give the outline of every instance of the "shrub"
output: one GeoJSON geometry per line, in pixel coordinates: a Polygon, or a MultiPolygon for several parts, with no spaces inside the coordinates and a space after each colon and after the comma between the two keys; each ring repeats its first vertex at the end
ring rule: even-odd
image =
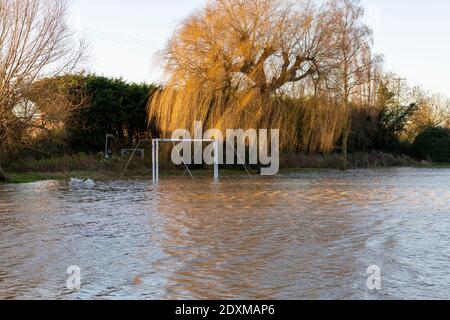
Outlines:
{"type": "Polygon", "coordinates": [[[450,162],[450,129],[440,128],[427,128],[417,137],[414,143],[412,148],[414,156],[420,159],[424,159],[431,160],[434,162],[450,162]]]}
{"type": "Polygon", "coordinates": [[[8,177],[7,176],[2,167],[0,163],[0,182],[5,181],[6,181],[8,177]]]}

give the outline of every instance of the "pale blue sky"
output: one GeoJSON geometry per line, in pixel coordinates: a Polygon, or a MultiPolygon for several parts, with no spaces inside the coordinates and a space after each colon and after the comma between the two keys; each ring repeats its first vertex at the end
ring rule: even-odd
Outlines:
{"type": "MultiPolygon", "coordinates": [[[[158,61],[155,57],[155,52],[162,49],[179,21],[204,4],[205,0],[74,0],[73,24],[85,34],[91,45],[91,59],[88,65],[88,70],[109,76],[122,77],[127,80],[139,82],[146,81],[157,81],[161,75],[158,61]]],[[[377,52],[384,54],[387,68],[407,78],[411,85],[421,84],[428,90],[450,96],[450,0],[362,0],[367,10],[367,21],[374,29],[375,48],[377,52]]]]}

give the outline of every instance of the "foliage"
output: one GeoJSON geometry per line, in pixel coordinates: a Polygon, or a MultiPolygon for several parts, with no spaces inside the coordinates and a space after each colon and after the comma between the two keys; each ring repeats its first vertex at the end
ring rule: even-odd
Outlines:
{"type": "Polygon", "coordinates": [[[230,128],[281,128],[281,147],[285,149],[331,152],[344,129],[348,127],[347,101],[361,84],[364,71],[371,60],[370,45],[370,31],[363,23],[363,11],[358,2],[353,0],[329,1],[322,7],[307,1],[273,0],[216,0],[210,2],[183,22],[173,36],[166,50],[168,81],[165,87],[151,100],[149,119],[155,121],[162,133],[169,134],[177,128],[191,128],[194,121],[201,121],[209,128],[225,129],[230,128]],[[279,104],[280,96],[282,101],[289,101],[288,105],[279,104]],[[341,86],[345,70],[345,89],[341,86]],[[332,85],[334,90],[325,91],[332,85]],[[343,71],[341,65],[348,66],[343,71]],[[313,96],[307,92],[317,92],[313,96]]]}
{"type": "Polygon", "coordinates": [[[81,76],[85,93],[89,98],[88,102],[82,107],[73,110],[66,124],[65,128],[67,136],[67,142],[71,149],[76,151],[93,152],[97,152],[103,150],[106,134],[112,134],[116,137],[115,145],[132,147],[139,139],[147,137],[149,133],[146,118],[146,111],[148,100],[152,93],[156,88],[155,86],[143,84],[129,84],[120,79],[113,79],[92,75],[87,76],[81,76]]]}
{"type": "MultiPolygon", "coordinates": [[[[114,135],[113,145],[116,149],[134,146],[140,140],[153,136],[169,135],[177,128],[191,129],[194,121],[203,121],[205,129],[250,128],[280,128],[282,151],[291,154],[334,154],[341,150],[342,159],[331,156],[335,164],[340,161],[345,169],[347,150],[360,155],[375,151],[410,155],[411,143],[415,140],[416,154],[423,158],[442,158],[432,154],[421,145],[423,139],[440,141],[446,139],[430,135],[429,127],[450,126],[449,101],[441,97],[431,96],[419,88],[410,88],[397,76],[383,71],[381,58],[372,52],[371,30],[364,23],[364,10],[358,0],[328,0],[319,5],[310,1],[278,0],[212,0],[181,23],[167,46],[165,54],[167,82],[163,87],[143,84],[128,83],[122,80],[81,73],[49,72],[52,76],[42,79],[40,70],[57,60],[76,65],[82,56],[83,46],[71,53],[69,42],[53,55],[46,56],[53,50],[37,40],[42,46],[38,52],[22,52],[28,57],[52,57],[46,64],[28,65],[35,73],[13,75],[1,80],[5,83],[0,92],[0,151],[6,150],[17,158],[27,156],[42,160],[42,167],[63,168],[62,163],[45,163],[51,156],[78,153],[96,153],[103,151],[106,133],[114,135]],[[23,147],[19,150],[11,150],[18,141],[23,147]],[[19,84],[10,79],[26,79],[19,84]]],[[[56,29],[51,42],[60,38],[71,39],[65,24],[67,1],[52,0],[45,4],[43,0],[0,0],[7,4],[15,3],[16,17],[31,15],[27,21],[37,28],[56,29]],[[39,14],[39,8],[46,8],[48,16],[39,14]]],[[[13,27],[11,11],[0,9],[5,30],[20,29],[20,23],[13,27]]],[[[8,51],[11,41],[20,43],[20,34],[8,40],[9,34],[0,35],[1,53],[8,51]]],[[[0,57],[0,75],[8,71],[9,62],[0,57]]],[[[3,152],[0,159],[8,170],[11,164],[3,152]]],[[[388,157],[383,156],[383,162],[390,163],[388,157]]],[[[1,57],[14,56],[14,51],[1,57]]],[[[0,166],[0,180],[4,177],[0,166]]],[[[26,65],[30,58],[21,62],[26,65]]],[[[29,38],[22,38],[24,44],[29,38]]],[[[352,166],[351,157],[347,163],[352,166]]]]}
{"type": "Polygon", "coordinates": [[[381,149],[392,152],[396,151],[401,152],[403,148],[401,146],[408,143],[400,140],[401,133],[405,130],[405,128],[408,122],[417,110],[417,104],[412,104],[407,106],[394,106],[393,108],[387,107],[382,108],[380,115],[380,125],[378,139],[378,147],[381,149]]]}
{"type": "Polygon", "coordinates": [[[409,142],[402,139],[407,126],[418,109],[415,103],[404,105],[398,101],[397,96],[389,86],[387,82],[381,82],[378,88],[377,97],[377,104],[372,108],[368,108],[364,106],[352,106],[352,118],[353,130],[350,138],[349,147],[352,152],[377,150],[387,152],[401,154],[409,154],[409,142]]]}
{"type": "Polygon", "coordinates": [[[426,125],[447,122],[435,108],[430,108],[430,100],[416,88],[407,88],[398,76],[383,71],[381,57],[372,53],[372,32],[364,22],[364,10],[359,0],[328,0],[319,6],[310,1],[268,0],[213,0],[182,22],[167,46],[165,53],[168,80],[165,86],[156,93],[149,106],[149,119],[165,135],[178,128],[190,129],[195,121],[202,121],[207,128],[279,128],[281,136],[280,148],[286,152],[327,153],[340,150],[343,156],[341,168],[345,168],[347,150],[354,152],[375,150],[409,155],[412,140],[426,125]]]}
{"type": "Polygon", "coordinates": [[[111,145],[118,149],[123,147],[132,148],[141,138],[146,138],[154,132],[147,124],[147,103],[157,86],[152,85],[128,83],[120,79],[105,78],[90,74],[79,73],[47,78],[35,82],[28,96],[29,101],[40,110],[36,115],[30,128],[27,140],[20,148],[9,150],[0,154],[1,161],[6,164],[7,160],[28,157],[39,159],[80,152],[96,153],[104,150],[106,133],[113,134],[115,138],[111,145]]]}
{"type": "Polygon", "coordinates": [[[450,162],[450,129],[444,128],[435,128],[431,127],[426,129],[420,134],[418,136],[414,142],[412,149],[415,156],[421,159],[427,159],[431,160],[435,162],[450,162]]]}
{"type": "Polygon", "coordinates": [[[446,127],[450,128],[450,100],[440,95],[429,95],[420,88],[418,87],[414,89],[415,96],[414,99],[417,104],[417,110],[411,118],[404,131],[402,138],[408,141],[413,142],[418,135],[426,129],[432,127],[446,127]]]}
{"type": "Polygon", "coordinates": [[[8,178],[1,165],[0,163],[0,182],[3,181],[7,180],[8,178]]]}

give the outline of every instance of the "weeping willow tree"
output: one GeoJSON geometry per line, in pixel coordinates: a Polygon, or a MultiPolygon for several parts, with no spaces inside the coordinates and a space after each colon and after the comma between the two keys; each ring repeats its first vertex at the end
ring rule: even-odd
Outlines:
{"type": "Polygon", "coordinates": [[[161,132],[166,135],[179,128],[192,129],[194,121],[202,121],[206,127],[224,130],[228,128],[280,128],[282,149],[287,151],[330,152],[342,133],[345,115],[334,97],[320,89],[323,79],[335,69],[337,49],[335,31],[336,15],[330,2],[319,7],[310,1],[270,0],[210,0],[205,6],[182,22],[169,42],[164,54],[167,82],[163,89],[155,94],[149,105],[149,121],[156,124],[161,132]]]}

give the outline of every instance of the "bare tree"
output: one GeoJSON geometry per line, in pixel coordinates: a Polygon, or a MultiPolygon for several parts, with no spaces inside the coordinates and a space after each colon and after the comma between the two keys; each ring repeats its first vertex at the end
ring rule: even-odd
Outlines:
{"type": "Polygon", "coordinates": [[[78,65],[84,56],[86,46],[81,39],[77,45],[74,41],[74,36],[66,22],[70,5],[67,0],[0,0],[0,151],[5,151],[23,142],[23,135],[38,110],[34,109],[24,110],[27,97],[34,81],[43,77],[57,75],[71,71],[78,65]]]}
{"type": "Polygon", "coordinates": [[[84,88],[83,73],[75,75],[65,75],[42,79],[33,83],[19,109],[16,113],[18,116],[23,118],[31,114],[31,120],[27,121],[29,129],[32,133],[30,139],[38,138],[43,136],[47,136],[51,133],[62,129],[66,126],[67,122],[74,111],[86,107],[90,101],[90,97],[84,88]]]}
{"type": "Polygon", "coordinates": [[[336,55],[331,63],[333,67],[333,72],[329,78],[330,86],[337,94],[337,99],[341,101],[342,108],[341,112],[343,116],[342,121],[342,138],[341,151],[342,157],[341,162],[341,168],[345,170],[347,166],[348,140],[351,130],[351,105],[358,88],[365,83],[370,83],[370,79],[366,76],[374,62],[371,52],[371,40],[372,32],[363,22],[364,10],[361,6],[359,0],[334,0],[328,3],[330,14],[334,16],[333,23],[333,34],[335,38],[335,51],[336,55]]]}
{"type": "Polygon", "coordinates": [[[66,22],[70,3],[66,0],[0,0],[0,136],[1,142],[0,149],[6,149],[21,141],[20,133],[27,128],[37,110],[28,110],[31,112],[24,112],[23,107],[34,82],[42,77],[59,75],[73,70],[80,62],[84,55],[86,47],[82,39],[78,45],[66,22]]]}

